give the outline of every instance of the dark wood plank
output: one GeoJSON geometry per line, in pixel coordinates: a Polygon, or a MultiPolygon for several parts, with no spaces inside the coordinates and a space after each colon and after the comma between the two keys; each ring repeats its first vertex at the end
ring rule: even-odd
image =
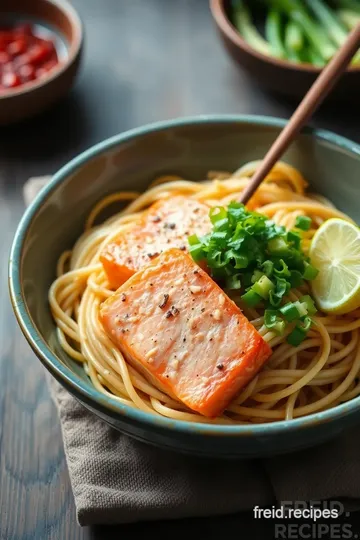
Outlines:
{"type": "MultiPolygon", "coordinates": [[[[231,62],[218,40],[206,0],[73,0],[74,7],[78,8],[86,26],[86,43],[83,67],[76,86],[67,99],[50,111],[31,121],[0,130],[0,445],[0,540],[74,540],[94,538],[113,538],[136,531],[169,536],[175,528],[183,532],[204,526],[204,521],[193,520],[176,523],[148,524],[110,528],[80,529],[76,524],[74,504],[63,451],[59,423],[45,383],[43,369],[26,344],[14,320],[7,293],[7,264],[8,252],[15,228],[23,211],[22,186],[28,177],[51,173],[82,150],[111,135],[141,124],[178,116],[217,113],[249,113],[288,117],[295,106],[263,91],[231,62]]],[[[323,106],[313,122],[359,140],[354,112],[345,108],[330,110],[323,106]]],[[[273,531],[265,524],[252,523],[252,515],[206,520],[207,535],[233,530],[237,527],[254,525],[252,535],[260,538],[271,537],[273,531]]]]}

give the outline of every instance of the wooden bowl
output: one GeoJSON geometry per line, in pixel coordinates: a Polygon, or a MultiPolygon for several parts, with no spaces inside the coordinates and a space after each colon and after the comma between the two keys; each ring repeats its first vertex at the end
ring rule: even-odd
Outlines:
{"type": "Polygon", "coordinates": [[[32,81],[10,90],[0,96],[0,125],[7,125],[33,116],[45,110],[54,104],[67,93],[72,86],[79,68],[82,54],[83,42],[83,26],[79,16],[71,5],[65,0],[0,0],[0,20],[9,18],[13,21],[32,22],[45,27],[51,30],[62,47],[64,53],[60,63],[48,75],[43,78],[32,81]]]}
{"type": "MultiPolygon", "coordinates": [[[[320,73],[321,68],[306,64],[300,64],[265,55],[252,48],[242,37],[232,23],[229,16],[230,0],[210,0],[210,9],[218,31],[224,46],[234,60],[266,89],[290,98],[302,98],[320,73]]],[[[360,67],[350,67],[335,86],[327,101],[346,101],[358,99],[360,92],[360,67]]]]}

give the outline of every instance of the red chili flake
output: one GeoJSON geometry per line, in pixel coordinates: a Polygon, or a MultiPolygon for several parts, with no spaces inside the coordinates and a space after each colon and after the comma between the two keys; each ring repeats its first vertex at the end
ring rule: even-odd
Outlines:
{"type": "Polygon", "coordinates": [[[155,216],[152,218],[152,222],[157,223],[161,221],[161,220],[160,216],[155,216]]]}
{"type": "Polygon", "coordinates": [[[221,363],[216,366],[218,368],[216,369],[222,370],[224,367],[225,366],[221,363]]]}
{"type": "Polygon", "coordinates": [[[146,255],[150,258],[153,258],[158,256],[159,254],[159,252],[155,252],[153,253],[149,253],[146,255]]]}
{"type": "Polygon", "coordinates": [[[126,297],[125,293],[122,293],[121,297],[121,301],[124,302],[126,301],[126,297]]]}

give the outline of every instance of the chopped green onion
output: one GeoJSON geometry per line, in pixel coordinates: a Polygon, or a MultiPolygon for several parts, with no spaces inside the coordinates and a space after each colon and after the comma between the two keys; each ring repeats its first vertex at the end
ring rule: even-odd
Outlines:
{"type": "Polygon", "coordinates": [[[195,262],[199,262],[205,258],[205,254],[203,248],[203,246],[196,235],[192,235],[192,236],[188,238],[189,244],[190,244],[189,251],[191,255],[195,262]]]}
{"type": "Polygon", "coordinates": [[[319,272],[316,268],[309,263],[305,261],[304,260],[305,271],[304,269],[303,275],[303,279],[308,280],[314,280],[317,276],[319,272]]]}
{"type": "Polygon", "coordinates": [[[200,244],[200,241],[197,235],[195,234],[188,237],[188,241],[190,245],[191,246],[195,245],[200,244]]]}
{"type": "Polygon", "coordinates": [[[250,307],[254,307],[258,305],[262,300],[261,296],[251,289],[241,296],[241,299],[250,307]]]}
{"type": "Polygon", "coordinates": [[[269,296],[270,291],[271,291],[275,288],[274,284],[267,276],[263,275],[252,287],[252,290],[264,299],[267,299],[269,296]]]}
{"type": "Polygon", "coordinates": [[[305,338],[307,334],[307,333],[311,326],[313,321],[310,317],[306,316],[304,319],[303,323],[298,323],[296,326],[288,336],[287,338],[287,342],[293,346],[297,346],[300,345],[305,338]]]}
{"type": "Polygon", "coordinates": [[[212,235],[212,240],[217,244],[222,247],[226,247],[227,243],[227,232],[223,231],[220,231],[216,230],[212,235]]]}
{"type": "Polygon", "coordinates": [[[259,270],[255,270],[251,278],[251,283],[253,283],[253,284],[260,280],[261,277],[265,274],[259,270]]]}
{"type": "Polygon", "coordinates": [[[303,281],[303,277],[301,273],[297,270],[293,270],[292,269],[290,278],[289,280],[292,287],[295,288],[301,286],[301,285],[303,281]]]}
{"type": "Polygon", "coordinates": [[[306,216],[298,216],[296,220],[295,227],[299,229],[304,231],[308,231],[310,229],[312,221],[310,217],[306,216]]]}
{"type": "Polygon", "coordinates": [[[297,309],[299,313],[299,316],[302,317],[306,316],[308,314],[307,307],[307,303],[305,302],[302,303],[298,301],[294,302],[294,304],[297,309]]]}
{"type": "Polygon", "coordinates": [[[276,324],[274,325],[273,329],[277,334],[281,335],[284,333],[286,325],[285,321],[281,320],[278,320],[276,324]]]}
{"type": "Polygon", "coordinates": [[[271,239],[268,243],[268,248],[270,252],[271,253],[277,255],[282,255],[288,253],[289,247],[285,240],[281,237],[276,237],[271,239]]]}
{"type": "Polygon", "coordinates": [[[277,277],[276,282],[275,290],[271,290],[269,294],[269,300],[270,304],[274,307],[279,307],[281,303],[283,297],[287,294],[290,289],[290,283],[286,280],[283,278],[278,278],[277,277]]]}
{"type": "Polygon", "coordinates": [[[302,343],[306,336],[306,332],[304,328],[299,326],[296,326],[287,337],[287,343],[288,343],[293,346],[296,347],[302,343]]]}
{"type": "Polygon", "coordinates": [[[239,296],[247,306],[252,307],[261,305],[267,313],[265,322],[274,332],[282,333],[290,322],[295,322],[303,333],[308,325],[309,317],[317,311],[310,296],[306,295],[296,302],[284,304],[284,300],[292,287],[298,287],[316,276],[317,271],[312,265],[310,260],[301,249],[301,233],[296,230],[288,231],[264,215],[249,211],[242,203],[231,202],[228,207],[218,207],[210,209],[212,229],[206,236],[191,235],[189,239],[189,251],[195,262],[205,262],[212,278],[230,293],[234,290],[239,291],[239,296]]]}
{"type": "Polygon", "coordinates": [[[267,309],[264,313],[264,323],[267,328],[273,330],[277,333],[281,335],[284,332],[286,324],[284,320],[282,320],[279,316],[279,312],[276,310],[267,309]]]}
{"type": "Polygon", "coordinates": [[[265,260],[262,264],[261,266],[264,272],[264,273],[267,277],[271,277],[271,276],[273,272],[274,263],[270,260],[265,260]]]}
{"type": "Polygon", "coordinates": [[[287,241],[291,243],[292,243],[295,248],[295,249],[299,249],[301,244],[301,238],[299,234],[295,232],[291,231],[290,230],[287,234],[287,241]]]}
{"type": "Polygon", "coordinates": [[[215,249],[208,253],[207,260],[207,262],[210,268],[221,268],[225,267],[226,263],[223,256],[223,252],[219,249],[215,249]]]}
{"type": "Polygon", "coordinates": [[[305,295],[300,298],[300,300],[301,302],[306,304],[307,311],[309,315],[314,315],[317,311],[314,301],[310,296],[311,295],[305,295]]]}
{"type": "Polygon", "coordinates": [[[309,316],[306,316],[303,321],[303,327],[306,333],[309,330],[312,325],[313,321],[312,320],[309,316]]]}
{"type": "Polygon", "coordinates": [[[283,259],[281,259],[274,264],[274,269],[273,271],[276,276],[281,277],[289,277],[292,275],[291,274],[286,263],[285,263],[283,259]]]}
{"type": "Polygon", "coordinates": [[[242,269],[247,268],[248,264],[249,261],[247,256],[241,254],[241,255],[230,249],[227,253],[225,258],[227,262],[231,261],[235,263],[233,267],[236,269],[242,269]]]}
{"type": "Polygon", "coordinates": [[[214,220],[213,223],[214,227],[216,230],[217,231],[226,230],[228,227],[228,220],[227,218],[223,218],[223,219],[214,220]]]}
{"type": "Polygon", "coordinates": [[[264,313],[264,323],[267,328],[272,328],[275,326],[279,319],[278,312],[279,311],[275,310],[266,309],[264,313]]]}
{"type": "Polygon", "coordinates": [[[287,322],[291,322],[298,319],[300,316],[299,310],[295,304],[291,302],[289,302],[280,308],[279,310],[287,322]]]}
{"type": "Polygon", "coordinates": [[[225,209],[226,208],[216,206],[211,208],[209,214],[212,224],[216,224],[219,220],[227,219],[227,213],[225,209]]]}

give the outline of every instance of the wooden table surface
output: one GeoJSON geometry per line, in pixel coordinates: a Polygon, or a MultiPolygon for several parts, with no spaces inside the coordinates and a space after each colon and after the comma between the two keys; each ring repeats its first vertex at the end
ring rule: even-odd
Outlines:
{"type": "MultiPolygon", "coordinates": [[[[80,528],[76,522],[75,509],[63,449],[59,423],[45,383],[43,368],[26,343],[17,326],[8,300],[7,283],[7,262],[9,249],[16,226],[23,211],[22,188],[28,177],[52,173],[81,151],[109,136],[145,123],[174,117],[208,113],[250,113],[289,117],[295,105],[265,93],[232,63],[223,49],[215,32],[206,0],[72,0],[86,24],[86,42],[83,66],[75,87],[68,98],[48,113],[25,123],[0,130],[0,469],[0,540],[67,540],[111,538],[137,531],[152,535],[168,536],[175,530],[182,534],[200,525],[202,533],[211,537],[252,526],[252,537],[270,538],[272,528],[263,522],[253,522],[250,515],[214,519],[115,527],[80,528]]],[[[323,107],[314,120],[314,124],[334,131],[360,141],[358,126],[359,110],[323,107]]]]}

